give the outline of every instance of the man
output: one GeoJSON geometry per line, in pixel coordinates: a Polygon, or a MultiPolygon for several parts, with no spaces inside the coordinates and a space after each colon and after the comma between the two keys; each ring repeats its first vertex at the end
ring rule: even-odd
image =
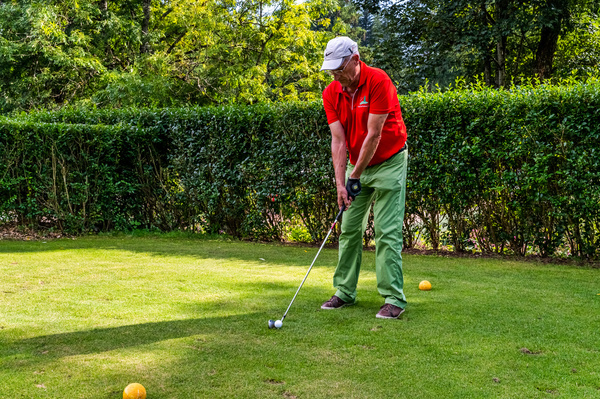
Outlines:
{"type": "Polygon", "coordinates": [[[333,279],[337,293],[322,305],[322,309],[338,309],[355,303],[357,294],[356,289],[361,265],[363,236],[373,200],[376,253],[376,271],[378,292],[385,298],[385,303],[377,314],[376,318],[397,319],[404,311],[406,300],[403,290],[403,278],[401,253],[403,242],[402,232],[405,203],[407,161],[406,140],[407,136],[395,87],[385,72],[379,69],[370,67],[360,60],[357,44],[347,37],[338,37],[328,42],[321,70],[327,70],[335,80],[323,91],[323,102],[332,136],[332,152],[339,207],[347,206],[342,220],[338,263],[333,279]],[[349,161],[347,165],[347,150],[349,154],[349,161]]]}

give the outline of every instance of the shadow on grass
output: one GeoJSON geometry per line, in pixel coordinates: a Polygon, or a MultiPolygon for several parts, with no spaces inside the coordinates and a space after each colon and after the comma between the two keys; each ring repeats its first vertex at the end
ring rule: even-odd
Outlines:
{"type": "MultiPolygon", "coordinates": [[[[212,300],[205,299],[195,303],[181,303],[175,313],[181,315],[199,315],[199,317],[150,322],[35,336],[31,338],[11,339],[5,335],[0,341],[0,359],[8,359],[16,355],[26,355],[36,360],[54,360],[60,357],[93,354],[147,345],[164,341],[200,335],[226,335],[237,336],[243,334],[259,336],[269,331],[267,327],[267,320],[280,318],[289,304],[299,285],[283,283],[269,283],[258,286],[250,281],[230,287],[234,292],[245,293],[228,299],[219,298],[212,300]],[[225,313],[230,315],[219,315],[215,313],[225,313]],[[246,313],[237,314],[241,310],[246,313]]],[[[295,300],[288,316],[295,320],[305,317],[314,317],[317,312],[321,312],[320,305],[334,292],[332,288],[323,288],[306,284],[295,300]]],[[[359,305],[374,307],[372,301],[366,300],[359,305]]],[[[126,319],[120,321],[127,323],[126,319]]]]}
{"type": "Polygon", "coordinates": [[[201,335],[221,334],[225,331],[234,335],[239,331],[266,328],[266,322],[259,325],[258,321],[264,319],[260,313],[249,313],[241,315],[207,318],[198,318],[178,320],[170,320],[112,327],[39,336],[10,342],[4,341],[0,351],[0,355],[8,364],[11,360],[23,366],[23,355],[33,363],[52,361],[62,357],[95,354],[111,351],[148,345],[169,340],[201,335]]]}
{"type": "MultiPolygon", "coordinates": [[[[280,319],[289,304],[298,286],[270,283],[269,287],[256,294],[264,299],[253,305],[247,313],[223,316],[215,315],[215,311],[231,313],[239,310],[246,301],[241,296],[232,301],[206,302],[185,305],[179,310],[184,314],[197,314],[205,317],[158,321],[35,336],[31,338],[15,339],[3,338],[0,347],[0,359],[21,358],[23,354],[34,362],[52,361],[62,357],[94,354],[154,344],[159,342],[199,335],[208,335],[237,337],[242,335],[258,337],[269,333],[267,326],[267,319],[280,319]]],[[[290,309],[287,320],[295,325],[303,320],[308,319],[319,324],[328,324],[332,320],[349,318],[360,324],[373,316],[383,301],[378,295],[374,286],[365,292],[357,304],[344,312],[321,311],[320,304],[334,292],[333,288],[309,286],[304,286],[290,309]]],[[[242,288],[243,292],[254,285],[247,283],[248,287],[242,288]]]]}
{"type": "MultiPolygon", "coordinates": [[[[25,253],[55,251],[80,250],[123,251],[165,257],[190,257],[200,259],[229,259],[249,262],[272,263],[294,266],[306,264],[307,268],[318,251],[318,247],[299,246],[276,243],[260,243],[231,240],[215,240],[180,238],[146,237],[100,237],[95,236],[73,239],[60,239],[44,241],[0,241],[0,253],[25,253]]],[[[337,249],[331,248],[324,248],[319,258],[327,258],[327,262],[319,263],[335,266],[337,255],[337,249]]]]}

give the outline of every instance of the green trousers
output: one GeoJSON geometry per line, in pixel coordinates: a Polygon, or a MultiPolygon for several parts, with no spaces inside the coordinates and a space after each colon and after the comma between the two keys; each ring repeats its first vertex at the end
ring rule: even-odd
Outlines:
{"type": "MultiPolygon", "coordinates": [[[[377,287],[380,294],[385,298],[385,302],[405,308],[406,300],[403,290],[402,256],[403,236],[402,232],[405,207],[406,181],[408,148],[383,163],[367,168],[361,176],[362,190],[342,216],[338,264],[333,277],[333,283],[337,291],[335,295],[347,302],[354,302],[357,295],[356,291],[362,258],[363,236],[368,220],[371,204],[375,201],[373,206],[376,252],[376,267],[377,287]]],[[[352,173],[353,165],[348,164],[346,178],[352,173]]]]}

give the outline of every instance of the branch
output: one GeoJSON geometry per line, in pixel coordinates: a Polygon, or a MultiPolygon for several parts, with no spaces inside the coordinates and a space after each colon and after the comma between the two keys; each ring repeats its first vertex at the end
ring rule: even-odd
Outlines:
{"type": "Polygon", "coordinates": [[[169,48],[167,51],[167,54],[170,54],[171,52],[175,47],[183,38],[187,33],[187,31],[184,31],[174,42],[169,48]]]}
{"type": "Polygon", "coordinates": [[[175,8],[170,8],[165,12],[163,13],[159,20],[162,20],[171,13],[174,9],[175,8]]]}

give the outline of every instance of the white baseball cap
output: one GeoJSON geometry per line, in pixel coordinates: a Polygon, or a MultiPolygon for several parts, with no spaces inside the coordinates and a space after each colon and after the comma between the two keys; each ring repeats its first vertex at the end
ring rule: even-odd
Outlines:
{"type": "Polygon", "coordinates": [[[337,37],[329,41],[324,52],[324,61],[321,68],[321,71],[326,70],[333,70],[339,68],[342,64],[344,58],[355,54],[359,54],[357,43],[345,36],[337,37]]]}

